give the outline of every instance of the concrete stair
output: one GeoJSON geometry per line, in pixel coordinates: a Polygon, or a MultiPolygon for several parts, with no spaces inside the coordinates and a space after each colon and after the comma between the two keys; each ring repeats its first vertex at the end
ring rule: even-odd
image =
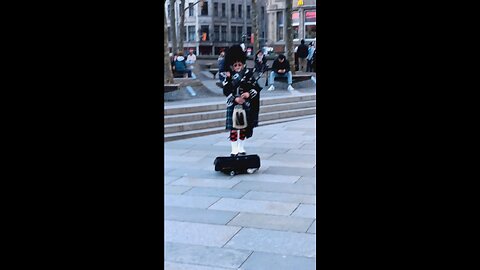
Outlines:
{"type": "MultiPolygon", "coordinates": [[[[225,132],[225,121],[226,106],[225,102],[218,102],[214,103],[194,104],[171,106],[164,109],[164,141],[170,141],[225,132]]],[[[260,107],[259,126],[301,119],[314,116],[316,113],[316,94],[298,94],[298,95],[275,97],[262,97],[260,107]]]]}

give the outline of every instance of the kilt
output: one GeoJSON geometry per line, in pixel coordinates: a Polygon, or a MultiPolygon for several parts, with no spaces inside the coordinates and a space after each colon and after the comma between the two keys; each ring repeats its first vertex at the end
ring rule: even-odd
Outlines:
{"type": "MultiPolygon", "coordinates": [[[[235,106],[239,104],[234,103],[233,105],[229,106],[227,106],[226,115],[226,130],[238,130],[234,128],[233,127],[233,111],[235,106]]],[[[247,128],[249,128],[251,124],[250,117],[251,119],[250,112],[250,106],[247,107],[244,103],[242,106],[246,113],[247,119],[247,121],[249,125],[247,128]]]]}

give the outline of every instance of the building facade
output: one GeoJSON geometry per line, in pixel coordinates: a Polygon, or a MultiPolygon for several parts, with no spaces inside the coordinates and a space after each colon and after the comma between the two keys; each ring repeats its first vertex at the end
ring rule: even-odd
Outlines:
{"type": "MultiPolygon", "coordinates": [[[[243,35],[247,35],[246,43],[247,47],[253,47],[249,37],[252,31],[252,9],[254,8],[250,0],[206,0],[202,5],[198,4],[194,5],[198,0],[186,0],[185,5],[191,7],[185,11],[184,39],[184,52],[193,48],[197,55],[217,55],[223,50],[235,44],[240,44],[243,35]]],[[[259,34],[261,42],[266,40],[267,19],[266,0],[257,0],[257,10],[259,25],[259,34]]],[[[177,44],[180,37],[179,25],[180,21],[180,1],[176,0],[175,17],[177,28],[177,44]]],[[[167,14],[167,20],[169,47],[171,52],[171,31],[169,15],[169,1],[167,0],[165,6],[165,14],[167,14]]]]}
{"type": "MultiPolygon", "coordinates": [[[[316,0],[305,0],[301,1],[297,0],[293,0],[291,17],[292,15],[293,39],[294,46],[300,44],[300,40],[304,39],[307,44],[312,41],[316,41],[316,0]]],[[[271,47],[273,47],[275,52],[284,52],[286,30],[285,23],[287,15],[285,11],[285,0],[267,0],[267,19],[268,23],[267,27],[268,31],[266,44],[271,47]]]]}

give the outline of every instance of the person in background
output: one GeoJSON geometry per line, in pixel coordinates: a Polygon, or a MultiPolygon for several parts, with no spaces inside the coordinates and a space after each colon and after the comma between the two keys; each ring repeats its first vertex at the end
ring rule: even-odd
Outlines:
{"type": "Polygon", "coordinates": [[[180,74],[187,75],[184,77],[191,77],[191,70],[188,69],[186,63],[185,57],[182,54],[182,52],[179,52],[176,57],[174,63],[174,68],[175,72],[180,74]]]}
{"type": "Polygon", "coordinates": [[[272,65],[272,71],[270,74],[269,79],[269,83],[270,87],[266,91],[271,91],[275,90],[275,87],[273,86],[275,77],[287,77],[288,87],[288,91],[294,91],[294,89],[291,84],[292,84],[292,73],[290,70],[290,66],[289,62],[283,54],[280,54],[274,61],[272,65]]]}
{"type": "Polygon", "coordinates": [[[312,67],[313,57],[315,49],[313,45],[313,42],[310,42],[308,49],[307,62],[307,72],[311,72],[313,71],[312,67]]]}
{"type": "Polygon", "coordinates": [[[222,73],[225,72],[225,52],[223,51],[221,51],[219,56],[217,60],[219,71],[219,78],[220,82],[223,82],[225,78],[222,73]]]}
{"type": "MultiPolygon", "coordinates": [[[[254,62],[254,70],[252,70],[258,74],[261,74],[266,71],[268,70],[267,61],[266,55],[265,54],[263,50],[259,50],[255,55],[254,62]]],[[[265,86],[268,86],[268,78],[265,83],[265,86]]]]}
{"type": "Polygon", "coordinates": [[[256,54],[254,60],[254,71],[257,72],[261,73],[265,71],[268,68],[266,62],[267,64],[267,60],[266,57],[263,52],[263,50],[259,50],[256,54]]]}
{"type": "Polygon", "coordinates": [[[195,65],[196,60],[196,56],[193,49],[189,49],[189,54],[187,55],[186,62],[188,68],[190,71],[190,75],[193,68],[194,63],[195,65]]]}
{"type": "Polygon", "coordinates": [[[305,40],[303,39],[302,38],[301,43],[298,47],[297,51],[299,66],[299,71],[306,72],[307,64],[307,59],[306,59],[308,55],[308,48],[305,44],[305,40]]]}

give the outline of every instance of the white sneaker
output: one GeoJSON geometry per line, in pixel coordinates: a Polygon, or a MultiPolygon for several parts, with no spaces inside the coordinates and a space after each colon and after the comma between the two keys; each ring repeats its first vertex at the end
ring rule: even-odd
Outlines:
{"type": "Polygon", "coordinates": [[[271,91],[275,90],[275,88],[272,84],[267,90],[267,91],[271,91]]]}
{"type": "Polygon", "coordinates": [[[287,91],[294,91],[295,90],[290,84],[287,89],[289,90],[287,91]]]}

